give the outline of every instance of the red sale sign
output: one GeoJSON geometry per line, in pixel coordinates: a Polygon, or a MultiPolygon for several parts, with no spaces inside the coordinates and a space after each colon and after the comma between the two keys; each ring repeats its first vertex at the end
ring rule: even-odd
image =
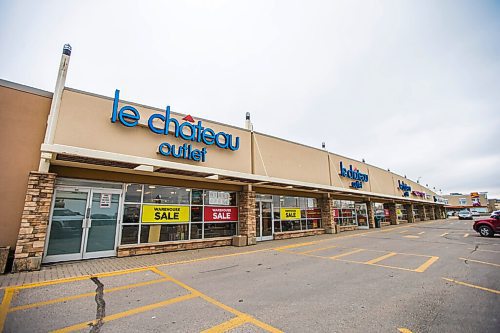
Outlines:
{"type": "Polygon", "coordinates": [[[226,207],[204,206],[204,222],[221,222],[238,221],[238,207],[226,207]]]}

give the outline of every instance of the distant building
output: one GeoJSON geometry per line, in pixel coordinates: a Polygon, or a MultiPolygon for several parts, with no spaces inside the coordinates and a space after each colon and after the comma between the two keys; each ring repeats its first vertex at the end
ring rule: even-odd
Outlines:
{"type": "Polygon", "coordinates": [[[465,209],[474,210],[480,213],[487,213],[492,211],[489,201],[487,197],[487,192],[472,192],[467,194],[457,193],[451,193],[448,195],[444,195],[443,197],[448,200],[448,204],[445,206],[447,210],[451,210],[452,211],[465,209]]]}
{"type": "Polygon", "coordinates": [[[500,199],[488,199],[488,202],[489,210],[492,211],[500,210],[500,199]]]}

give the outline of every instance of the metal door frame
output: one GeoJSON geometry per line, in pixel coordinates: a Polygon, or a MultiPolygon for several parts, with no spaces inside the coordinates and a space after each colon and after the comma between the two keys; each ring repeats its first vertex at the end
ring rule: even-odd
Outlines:
{"type": "Polygon", "coordinates": [[[366,203],[356,203],[355,201],[353,210],[356,218],[357,229],[364,230],[370,229],[369,228],[368,209],[368,208],[366,203]],[[358,214],[356,210],[356,205],[365,205],[365,209],[367,213],[365,217],[366,217],[366,226],[360,226],[359,223],[358,218],[358,214]]]}
{"type": "Polygon", "coordinates": [[[87,209],[91,211],[92,203],[92,198],[95,193],[102,193],[117,194],[119,195],[118,202],[117,215],[115,231],[115,242],[112,250],[103,251],[87,252],[86,250],[88,242],[88,238],[89,230],[91,227],[91,222],[90,215],[87,219],[87,224],[85,234],[85,239],[84,246],[82,249],[82,259],[98,258],[103,257],[116,256],[117,252],[119,229],[122,214],[121,213],[121,202],[123,190],[119,189],[95,188],[91,188],[90,195],[88,201],[87,209]]]}
{"type": "Polygon", "coordinates": [[[47,263],[65,261],[78,260],[111,256],[115,256],[119,240],[119,236],[121,223],[121,217],[123,190],[121,189],[114,189],[95,187],[61,186],[55,186],[49,217],[49,220],[44,248],[44,253],[42,263],[47,263]],[[87,200],[85,208],[85,216],[82,223],[82,234],[80,248],[80,253],[53,255],[48,256],[47,254],[50,238],[53,214],[56,199],[58,191],[66,191],[87,193],[87,200]],[[90,213],[92,202],[92,197],[94,193],[103,193],[118,194],[119,198],[115,236],[114,250],[106,251],[86,252],[89,229],[91,226],[90,216],[86,215],[90,213]]]}
{"type": "Polygon", "coordinates": [[[259,224],[260,235],[256,235],[256,241],[264,241],[273,240],[274,238],[274,216],[273,211],[274,207],[272,199],[268,200],[264,199],[264,200],[255,201],[258,206],[259,211],[259,215],[258,219],[256,216],[256,223],[260,223],[259,224]],[[262,236],[262,230],[263,232],[262,223],[262,203],[269,203],[271,207],[271,235],[267,236],[262,236]]]}

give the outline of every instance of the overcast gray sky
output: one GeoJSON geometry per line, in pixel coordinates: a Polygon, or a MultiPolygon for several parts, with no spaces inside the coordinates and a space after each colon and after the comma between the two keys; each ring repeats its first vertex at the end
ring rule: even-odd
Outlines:
{"type": "Polygon", "coordinates": [[[255,130],[316,147],[326,142],[328,150],[382,167],[442,190],[444,194],[450,192],[488,191],[491,198],[500,196],[500,1],[417,0],[413,1],[268,1],[6,1],[0,0],[0,78],[53,92],[63,43],[71,43],[73,50],[66,86],[113,97],[115,88],[121,89],[120,98],[162,108],[168,104],[175,111],[243,127],[245,112],[251,112],[255,130]]]}

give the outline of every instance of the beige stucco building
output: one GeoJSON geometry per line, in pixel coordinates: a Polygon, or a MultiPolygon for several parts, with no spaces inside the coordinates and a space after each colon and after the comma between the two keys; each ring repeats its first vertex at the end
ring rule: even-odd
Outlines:
{"type": "Polygon", "coordinates": [[[0,227],[0,246],[10,246],[14,254],[14,271],[38,269],[42,263],[110,256],[125,256],[177,250],[230,245],[247,246],[259,241],[337,232],[440,218],[444,216],[443,199],[428,188],[399,175],[353,159],[253,131],[250,126],[239,128],[214,121],[197,118],[194,109],[191,115],[179,114],[122,100],[126,92],[113,91],[106,97],[65,87],[64,80],[69,61],[70,50],[65,48],[55,92],[51,93],[5,81],[0,81],[0,117],[5,129],[1,132],[3,149],[0,162],[5,168],[2,174],[3,191],[0,200],[4,220],[0,227]]]}
{"type": "Polygon", "coordinates": [[[459,193],[452,193],[448,195],[444,195],[443,198],[447,200],[446,209],[451,211],[455,211],[463,209],[475,210],[481,213],[486,213],[491,211],[488,201],[487,192],[474,192],[465,194],[459,193]]]}

